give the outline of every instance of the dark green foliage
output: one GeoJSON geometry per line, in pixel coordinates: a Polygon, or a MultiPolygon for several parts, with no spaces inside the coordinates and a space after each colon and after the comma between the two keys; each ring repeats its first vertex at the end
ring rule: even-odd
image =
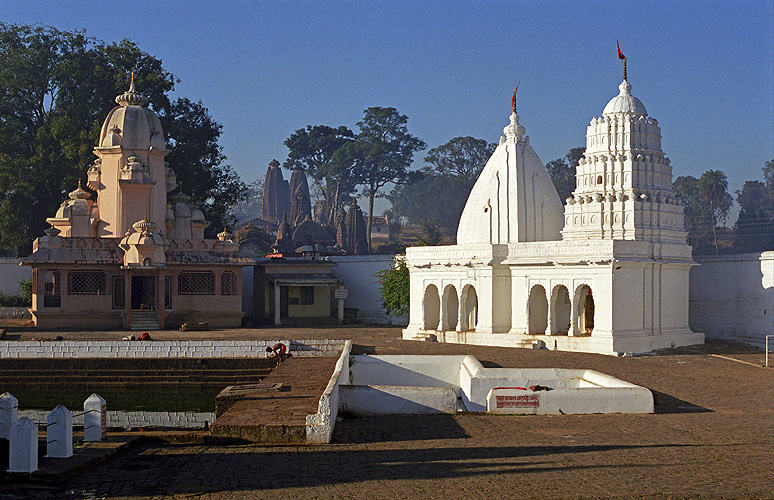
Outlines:
{"type": "Polygon", "coordinates": [[[369,206],[367,227],[368,249],[371,250],[371,228],[374,200],[379,191],[388,183],[400,183],[409,176],[408,167],[412,164],[414,154],[427,146],[424,142],[410,134],[407,127],[408,117],[399,113],[395,108],[372,107],[364,110],[364,119],[357,124],[361,131],[355,140],[345,144],[334,152],[332,161],[336,168],[350,172],[350,177],[355,184],[363,187],[363,193],[369,197],[369,206]]]}
{"type": "Polygon", "coordinates": [[[222,131],[222,125],[214,120],[200,101],[194,102],[186,98],[179,98],[159,113],[162,126],[167,137],[167,147],[173,151],[166,158],[176,175],[180,190],[191,196],[193,202],[199,205],[206,218],[211,224],[204,233],[206,237],[212,238],[223,229],[235,225],[236,219],[231,213],[231,207],[247,198],[247,187],[236,172],[228,165],[222,164],[226,159],[218,142],[222,131]]]}
{"type": "Polygon", "coordinates": [[[405,264],[405,255],[396,257],[395,265],[389,269],[380,271],[374,274],[379,278],[382,305],[387,313],[399,316],[408,312],[409,304],[409,293],[410,287],[409,272],[408,268],[405,264]]]}
{"type": "Polygon", "coordinates": [[[726,175],[721,170],[708,170],[700,177],[698,182],[699,192],[702,199],[709,207],[711,220],[710,221],[714,241],[715,253],[719,255],[719,249],[717,237],[717,228],[718,222],[722,220],[724,224],[734,200],[727,191],[728,184],[726,175]]]}
{"type": "Polygon", "coordinates": [[[325,206],[326,222],[332,226],[336,210],[345,204],[355,188],[354,180],[350,174],[346,164],[331,161],[335,152],[345,144],[355,140],[355,135],[349,128],[342,126],[335,128],[323,125],[315,126],[307,125],[306,129],[298,129],[283,142],[289,149],[288,159],[283,164],[283,168],[290,169],[301,168],[315,183],[322,197],[325,206]]]}
{"type": "Polygon", "coordinates": [[[685,227],[688,234],[687,238],[695,253],[699,254],[708,253],[712,250],[712,218],[709,206],[703,201],[699,187],[699,180],[691,176],[680,176],[673,181],[673,189],[681,198],[683,203],[685,227]]]}
{"type": "Polygon", "coordinates": [[[444,238],[454,243],[457,226],[471,190],[495,148],[496,144],[471,137],[456,137],[445,144],[429,151],[425,159],[431,165],[418,172],[414,172],[405,183],[397,185],[388,196],[393,206],[395,212],[406,218],[409,222],[422,225],[425,233],[421,241],[425,244],[440,244],[444,238]]]}
{"type": "Polygon", "coordinates": [[[0,292],[0,307],[32,307],[32,279],[30,278],[19,282],[20,292],[18,295],[11,295],[0,292]]]}
{"type": "Polygon", "coordinates": [[[545,166],[558,193],[560,200],[564,204],[566,199],[571,196],[576,186],[576,168],[585,151],[585,147],[577,147],[571,149],[564,158],[560,158],[549,161],[545,166]]]}
{"type": "Polygon", "coordinates": [[[774,250],[774,193],[761,181],[746,181],[742,189],[736,191],[736,199],[740,209],[739,217],[734,227],[736,232],[736,240],[734,246],[735,251],[745,252],[774,250]]]}

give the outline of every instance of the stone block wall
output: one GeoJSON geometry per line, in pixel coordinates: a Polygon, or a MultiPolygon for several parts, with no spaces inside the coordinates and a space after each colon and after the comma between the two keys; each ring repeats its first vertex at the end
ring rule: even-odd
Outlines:
{"type": "Polygon", "coordinates": [[[32,269],[28,266],[19,266],[22,259],[16,258],[0,258],[0,292],[10,295],[17,295],[20,293],[19,282],[20,281],[32,278],[32,269]]]}
{"type": "Polygon", "coordinates": [[[774,335],[774,251],[758,253],[722,256],[699,256],[694,258],[698,265],[690,270],[689,302],[689,323],[693,331],[704,332],[708,339],[722,339],[739,341],[759,346],[765,345],[765,335],[774,335]]]}
{"type": "MultiPolygon", "coordinates": [[[[151,428],[203,429],[206,423],[211,425],[215,418],[215,412],[194,412],[190,411],[180,412],[117,411],[107,410],[107,428],[121,430],[140,427],[151,428]]],[[[23,410],[19,412],[19,417],[26,417],[41,425],[45,425],[49,411],[31,410],[23,410]]],[[[81,409],[69,409],[73,414],[73,427],[82,427],[84,419],[81,409]]]]}

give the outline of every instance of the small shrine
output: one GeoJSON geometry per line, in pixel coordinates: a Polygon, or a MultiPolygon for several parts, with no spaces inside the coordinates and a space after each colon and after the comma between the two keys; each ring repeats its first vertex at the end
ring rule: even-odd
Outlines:
{"type": "Polygon", "coordinates": [[[500,142],[474,185],[460,220],[456,246],[409,247],[406,261],[410,271],[410,320],[403,339],[428,339],[446,342],[521,347],[534,347],[604,353],[640,353],[662,348],[703,343],[704,334],[691,332],[688,323],[688,275],[693,264],[691,248],[686,242],[681,201],[672,188],[672,164],[661,148],[661,129],[634,95],[625,71],[618,93],[588,125],[585,154],[576,170],[576,188],[563,207],[547,171],[532,147],[516,112],[515,92],[510,119],[500,142]]]}
{"type": "Polygon", "coordinates": [[[241,267],[254,264],[252,259],[241,257],[228,231],[220,232],[217,240],[205,239],[204,231],[209,225],[200,209],[178,187],[175,174],[164,160],[168,152],[160,121],[156,113],[147,107],[149,100],[136,91],[132,77],[129,90],[114,99],[117,104],[105,119],[94,154],[98,157],[87,172],[88,188],[97,193],[96,199],[79,185],[60,206],[54,217],[47,219],[51,227],[33,243],[33,253],[21,263],[33,268],[33,290],[32,317],[39,328],[161,329],[178,326],[185,322],[207,322],[210,327],[232,327],[241,325],[241,267]]]}

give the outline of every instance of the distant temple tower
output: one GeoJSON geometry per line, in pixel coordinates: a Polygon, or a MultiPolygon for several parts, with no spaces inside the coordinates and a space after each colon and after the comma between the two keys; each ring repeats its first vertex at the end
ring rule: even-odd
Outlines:
{"type": "Polygon", "coordinates": [[[262,218],[273,223],[279,223],[285,214],[290,212],[290,190],[288,182],[283,177],[279,162],[276,159],[271,161],[267,170],[263,188],[262,207],[262,218]]]}
{"type": "Polygon", "coordinates": [[[292,226],[295,227],[302,223],[307,217],[311,217],[311,203],[308,182],[305,172],[299,168],[295,168],[291,174],[289,185],[289,192],[291,196],[290,221],[292,226]]]}

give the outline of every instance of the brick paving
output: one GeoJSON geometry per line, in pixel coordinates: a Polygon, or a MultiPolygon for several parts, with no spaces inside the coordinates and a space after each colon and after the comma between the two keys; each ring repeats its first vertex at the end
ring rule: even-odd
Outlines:
{"type": "Polygon", "coordinates": [[[332,444],[321,446],[289,446],[174,444],[143,444],[57,486],[0,484],[0,499],[142,499],[431,498],[639,498],[670,499],[693,498],[774,498],[774,371],[762,367],[762,352],[738,344],[712,343],[702,347],[674,349],[657,356],[618,358],[601,355],[401,341],[399,328],[362,328],[234,330],[222,334],[236,338],[352,338],[354,353],[473,354],[486,366],[584,368],[598,370],[659,392],[655,415],[593,415],[519,416],[466,413],[450,416],[345,417],[337,424],[332,444]]]}
{"type": "Polygon", "coordinates": [[[316,357],[314,358],[290,358],[285,360],[261,382],[265,384],[283,383],[283,388],[279,391],[268,391],[249,394],[236,402],[215,420],[212,429],[212,436],[240,438],[253,442],[268,443],[303,443],[306,439],[306,416],[317,413],[320,398],[327,386],[334,371],[338,357],[316,357]]]}

